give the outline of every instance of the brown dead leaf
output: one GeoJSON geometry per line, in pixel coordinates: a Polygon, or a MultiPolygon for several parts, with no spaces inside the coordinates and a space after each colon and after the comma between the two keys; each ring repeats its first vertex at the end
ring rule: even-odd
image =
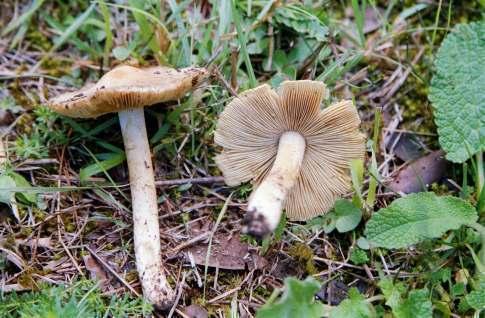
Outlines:
{"type": "Polygon", "coordinates": [[[435,151],[410,163],[405,165],[398,173],[391,183],[388,185],[394,192],[409,193],[420,192],[427,188],[430,184],[439,180],[442,178],[446,170],[447,162],[444,157],[444,153],[441,151],[435,151]]]}
{"type": "MultiPolygon", "coordinates": [[[[213,267],[217,267],[221,269],[238,270],[243,270],[247,267],[251,269],[260,269],[266,266],[267,262],[265,259],[257,254],[256,250],[250,249],[249,245],[240,241],[239,235],[236,235],[229,237],[225,234],[216,234],[212,240],[211,253],[208,262],[208,266],[213,267]]],[[[196,265],[205,265],[208,248],[208,244],[202,243],[201,244],[193,246],[185,250],[186,253],[192,253],[196,265]]]]}
{"type": "Polygon", "coordinates": [[[35,246],[50,249],[54,248],[53,247],[52,241],[50,237],[45,237],[43,238],[20,239],[15,239],[16,244],[21,245],[27,246],[31,247],[31,248],[35,246]]]}
{"type": "Polygon", "coordinates": [[[206,318],[208,317],[208,313],[206,309],[205,308],[201,306],[196,304],[192,304],[184,309],[184,314],[191,318],[206,318]]]}
{"type": "Polygon", "coordinates": [[[161,27],[158,27],[156,30],[156,34],[158,42],[161,52],[166,53],[168,50],[171,44],[171,41],[170,36],[166,29],[161,27]]]}
{"type": "Polygon", "coordinates": [[[83,258],[84,263],[86,268],[89,272],[90,274],[90,278],[93,280],[99,281],[102,289],[104,290],[106,286],[108,279],[106,272],[104,270],[98,263],[91,255],[84,255],[83,258]]]}

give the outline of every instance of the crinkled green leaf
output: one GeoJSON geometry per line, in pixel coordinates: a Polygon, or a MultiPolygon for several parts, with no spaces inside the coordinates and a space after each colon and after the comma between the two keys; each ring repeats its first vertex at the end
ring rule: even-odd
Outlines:
{"type": "Polygon", "coordinates": [[[419,290],[413,290],[409,293],[408,298],[393,311],[396,318],[432,318],[432,304],[428,296],[428,289],[421,289],[419,290]]]}
{"type": "Polygon", "coordinates": [[[376,316],[375,311],[371,304],[365,300],[365,298],[360,294],[356,288],[350,288],[348,295],[348,299],[343,300],[338,306],[331,311],[329,317],[332,318],[350,318],[348,317],[357,318],[370,318],[376,316]]]}
{"type": "Polygon", "coordinates": [[[320,288],[320,283],[312,277],[309,277],[303,281],[298,280],[294,278],[290,277],[285,279],[285,286],[283,294],[278,301],[264,305],[257,311],[256,316],[258,318],[271,318],[275,317],[284,318],[304,317],[309,318],[319,318],[323,316],[325,310],[322,303],[315,301],[315,295],[320,288]]]}
{"type": "Polygon", "coordinates": [[[358,265],[367,263],[369,260],[369,259],[366,252],[363,250],[359,248],[354,248],[351,253],[350,260],[352,263],[358,265]]]}
{"type": "Polygon", "coordinates": [[[362,215],[361,210],[356,207],[353,203],[347,200],[341,199],[336,201],[334,209],[336,216],[336,227],[339,232],[342,233],[350,231],[356,228],[360,222],[362,215]]]}
{"type": "Polygon", "coordinates": [[[477,213],[474,207],[464,200],[450,196],[436,196],[436,194],[431,192],[423,192],[409,195],[405,197],[397,199],[390,204],[387,208],[383,208],[373,215],[366,225],[365,234],[367,238],[373,245],[388,248],[401,248],[418,243],[426,239],[437,238],[447,231],[453,229],[457,229],[462,225],[474,223],[477,219],[477,213]]]}
{"type": "Polygon", "coordinates": [[[437,53],[435,64],[436,72],[431,82],[429,98],[434,108],[435,121],[438,127],[439,139],[442,148],[446,151],[448,159],[454,162],[464,162],[474,154],[485,149],[485,91],[484,87],[485,79],[485,21],[456,26],[452,33],[447,35],[437,53]]]}
{"type": "Polygon", "coordinates": [[[471,292],[465,297],[468,304],[473,308],[477,310],[485,310],[485,289],[478,289],[480,290],[475,290],[471,292]]]}
{"type": "Polygon", "coordinates": [[[283,24],[301,34],[305,34],[309,37],[314,38],[319,41],[327,41],[328,27],[321,22],[318,18],[309,12],[304,9],[304,7],[297,5],[287,5],[279,7],[275,10],[274,19],[277,23],[283,24]]]}
{"type": "Polygon", "coordinates": [[[401,298],[402,294],[407,290],[403,283],[399,282],[394,283],[391,278],[385,278],[379,281],[378,285],[382,292],[386,300],[386,305],[394,309],[398,307],[401,302],[401,298]]]}
{"type": "Polygon", "coordinates": [[[476,310],[485,310],[485,275],[480,275],[478,278],[478,282],[476,285],[476,290],[475,290],[471,292],[465,297],[467,304],[476,310]]]}

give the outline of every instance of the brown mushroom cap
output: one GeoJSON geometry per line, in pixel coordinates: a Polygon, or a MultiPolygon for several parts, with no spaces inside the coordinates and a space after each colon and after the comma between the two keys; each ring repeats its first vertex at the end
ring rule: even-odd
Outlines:
{"type": "Polygon", "coordinates": [[[124,65],[116,68],[107,73],[93,86],[74,92],[64,94],[50,100],[47,105],[55,111],[66,116],[87,118],[95,117],[112,112],[116,112],[126,109],[147,106],[166,101],[179,99],[194,87],[200,84],[209,75],[206,69],[192,67],[178,70],[167,67],[156,67],[140,68],[124,65]]]}
{"type": "Polygon", "coordinates": [[[277,93],[266,84],[245,92],[230,102],[220,116],[215,134],[215,142],[224,149],[216,158],[216,163],[221,170],[228,185],[236,185],[251,180],[257,185],[261,183],[272,167],[277,153],[279,138],[284,131],[296,131],[305,138],[306,146],[302,165],[296,183],[289,192],[285,205],[287,216],[293,220],[305,220],[324,213],[333,207],[336,199],[350,190],[351,180],[349,174],[350,160],[355,159],[363,159],[365,151],[365,136],[359,132],[360,117],[351,101],[341,101],[321,110],[320,106],[326,90],[323,83],[315,81],[287,81],[282,84],[277,93]]]}

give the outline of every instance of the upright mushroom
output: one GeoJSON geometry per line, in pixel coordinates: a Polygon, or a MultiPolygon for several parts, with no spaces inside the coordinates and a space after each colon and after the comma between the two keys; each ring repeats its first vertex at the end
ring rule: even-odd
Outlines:
{"type": "Polygon", "coordinates": [[[224,149],[216,158],[216,162],[223,174],[227,184],[233,186],[252,179],[255,186],[248,203],[248,212],[243,221],[243,231],[258,237],[263,237],[277,227],[284,207],[289,219],[303,221],[326,212],[333,207],[335,200],[350,189],[349,165],[351,160],[364,157],[365,150],[364,137],[359,131],[360,120],[357,112],[351,101],[341,101],[321,110],[320,106],[326,89],[322,82],[304,80],[284,82],[276,93],[266,84],[245,92],[230,102],[220,116],[215,134],[215,142],[224,149]]]}
{"type": "Polygon", "coordinates": [[[49,101],[48,105],[55,111],[66,116],[87,118],[95,117],[112,112],[118,112],[129,172],[132,202],[134,233],[134,244],[136,263],[143,291],[144,297],[158,308],[165,309],[171,305],[174,297],[174,292],[167,282],[161,263],[160,240],[156,191],[150,151],[146,131],[143,107],[162,102],[179,99],[203,81],[209,75],[205,69],[192,67],[179,70],[166,67],[159,67],[139,68],[128,66],[120,66],[107,73],[93,86],[76,92],[63,94],[49,101]]]}

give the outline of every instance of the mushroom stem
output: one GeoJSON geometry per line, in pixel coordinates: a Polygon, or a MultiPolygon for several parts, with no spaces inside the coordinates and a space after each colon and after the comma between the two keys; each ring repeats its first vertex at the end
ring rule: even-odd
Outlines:
{"type": "Polygon", "coordinates": [[[174,292],[168,284],[161,263],[160,240],[157,199],[151,156],[148,142],[143,108],[136,108],[118,112],[129,172],[132,202],[134,234],[134,246],[137,269],[141,283],[144,297],[157,308],[164,309],[171,306],[174,296],[174,292]]]}
{"type": "Polygon", "coordinates": [[[258,237],[263,237],[276,229],[282,214],[282,208],[289,190],[293,187],[299,174],[305,151],[306,143],[304,137],[298,133],[293,131],[289,131],[282,134],[279,139],[277,155],[274,163],[270,171],[263,181],[251,195],[248,205],[248,213],[243,222],[244,226],[242,231],[258,237]]]}

